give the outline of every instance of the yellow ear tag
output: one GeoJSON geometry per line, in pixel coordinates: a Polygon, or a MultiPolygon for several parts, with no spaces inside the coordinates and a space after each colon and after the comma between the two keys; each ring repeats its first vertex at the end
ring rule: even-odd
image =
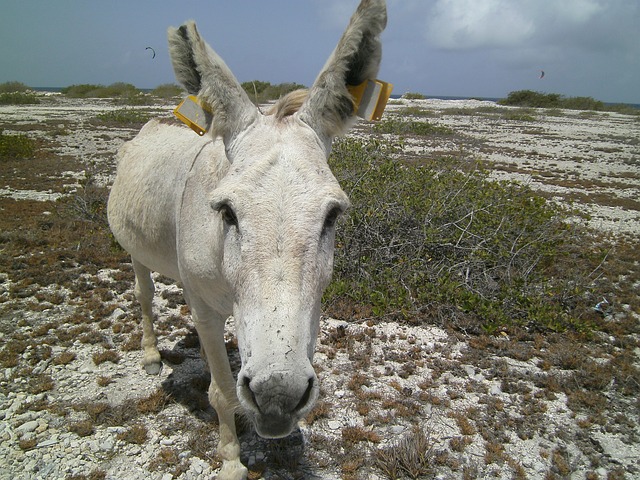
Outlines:
{"type": "Polygon", "coordinates": [[[354,101],[355,113],[359,117],[369,121],[379,121],[381,118],[390,96],[393,88],[392,84],[378,80],[366,80],[358,86],[346,86],[353,97],[354,101]]]}
{"type": "Polygon", "coordinates": [[[212,116],[212,111],[210,107],[204,103],[194,95],[190,95],[181,102],[174,110],[174,115],[199,135],[202,136],[206,133],[211,122],[212,116]]]}

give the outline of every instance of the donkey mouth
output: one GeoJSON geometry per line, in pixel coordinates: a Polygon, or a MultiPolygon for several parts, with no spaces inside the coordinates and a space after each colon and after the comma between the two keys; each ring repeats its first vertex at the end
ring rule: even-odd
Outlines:
{"type": "Polygon", "coordinates": [[[273,439],[282,438],[291,434],[297,426],[298,418],[287,415],[259,415],[254,418],[254,424],[258,435],[264,438],[273,439]]]}
{"type": "Polygon", "coordinates": [[[279,405],[258,406],[253,396],[253,401],[250,405],[245,405],[245,412],[251,419],[255,427],[256,431],[261,437],[274,439],[286,437],[290,434],[297,428],[299,420],[303,418],[305,414],[309,412],[315,403],[315,397],[317,397],[317,393],[316,389],[310,389],[293,411],[282,410],[279,405]]]}
{"type": "Polygon", "coordinates": [[[319,391],[315,374],[307,376],[291,375],[281,371],[252,380],[246,373],[240,373],[238,382],[237,391],[240,404],[253,422],[257,432],[263,438],[281,438],[290,434],[297,426],[297,422],[307,414],[313,407],[317,399],[319,391]]]}

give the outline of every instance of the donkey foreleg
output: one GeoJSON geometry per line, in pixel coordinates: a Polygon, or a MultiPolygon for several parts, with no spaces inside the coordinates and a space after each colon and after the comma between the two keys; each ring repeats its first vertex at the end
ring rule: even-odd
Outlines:
{"type": "Polygon", "coordinates": [[[153,324],[153,319],[152,302],[155,289],[151,276],[150,270],[136,260],[132,260],[134,270],[136,279],[134,293],[141,307],[142,313],[142,320],[141,322],[143,333],[141,344],[143,351],[143,366],[148,374],[156,375],[160,373],[162,366],[161,357],[157,347],[157,338],[154,331],[153,324]]]}
{"type": "Polygon", "coordinates": [[[237,436],[235,424],[235,412],[239,408],[234,379],[229,362],[224,341],[224,319],[207,307],[191,305],[193,318],[211,374],[211,383],[209,389],[209,401],[218,414],[220,438],[217,449],[217,453],[224,463],[217,477],[220,480],[246,480],[249,470],[240,462],[240,444],[237,436]]]}

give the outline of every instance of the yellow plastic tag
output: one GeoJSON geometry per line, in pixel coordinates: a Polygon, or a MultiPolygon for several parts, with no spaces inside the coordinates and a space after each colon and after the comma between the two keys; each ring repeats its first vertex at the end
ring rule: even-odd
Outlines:
{"type": "Polygon", "coordinates": [[[378,80],[367,80],[359,85],[347,87],[353,97],[356,115],[368,121],[379,121],[381,118],[393,88],[392,84],[378,80]]]}
{"type": "Polygon", "coordinates": [[[206,133],[211,122],[212,116],[212,112],[210,107],[195,96],[194,95],[190,95],[181,102],[174,110],[174,115],[199,135],[202,136],[206,133]]]}

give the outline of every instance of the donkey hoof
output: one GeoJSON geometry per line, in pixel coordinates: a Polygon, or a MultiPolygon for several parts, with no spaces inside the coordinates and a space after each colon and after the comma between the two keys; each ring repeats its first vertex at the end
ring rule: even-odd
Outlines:
{"type": "Polygon", "coordinates": [[[248,477],[248,469],[238,460],[233,461],[224,461],[222,468],[219,472],[216,478],[219,480],[246,480],[248,477]]]}
{"type": "Polygon", "coordinates": [[[162,362],[152,362],[154,363],[149,363],[144,365],[144,368],[147,374],[152,375],[158,375],[161,371],[163,366],[162,362]]]}

